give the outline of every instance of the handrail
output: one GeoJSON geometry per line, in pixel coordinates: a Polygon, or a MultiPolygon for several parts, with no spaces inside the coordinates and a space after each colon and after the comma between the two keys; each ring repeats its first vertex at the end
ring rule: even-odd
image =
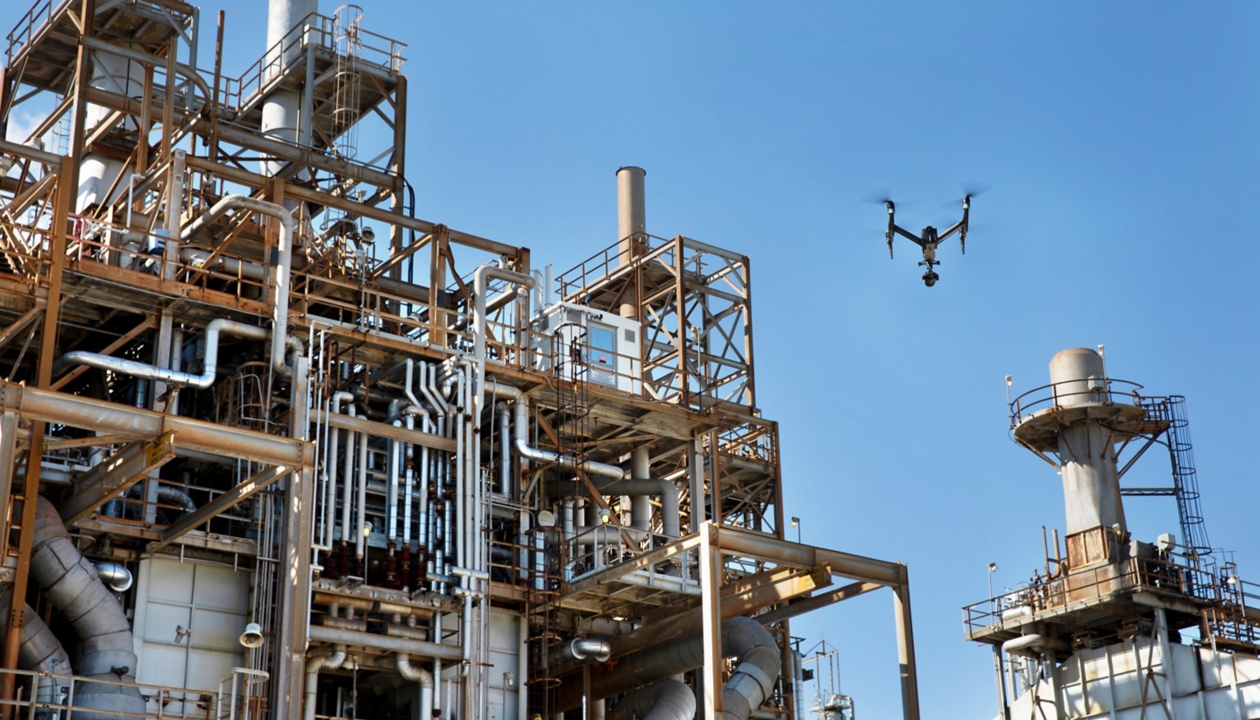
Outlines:
{"type": "Polygon", "coordinates": [[[1015,428],[1028,416],[1040,410],[1064,406],[1062,400],[1086,396],[1092,404],[1114,404],[1121,403],[1140,406],[1145,399],[1139,392],[1144,386],[1130,381],[1107,378],[1101,380],[1102,385],[1097,387],[1091,386],[1081,390],[1082,380],[1076,379],[1048,384],[1026,391],[1009,402],[1009,412],[1011,428],[1015,428]],[[1121,389],[1112,389],[1113,385],[1121,386],[1121,389]],[[1072,387],[1071,392],[1064,389],[1072,387]]]}

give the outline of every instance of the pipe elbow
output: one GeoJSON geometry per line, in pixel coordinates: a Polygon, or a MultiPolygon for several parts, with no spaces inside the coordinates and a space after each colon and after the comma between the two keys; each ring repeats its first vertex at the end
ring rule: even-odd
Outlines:
{"type": "Polygon", "coordinates": [[[97,574],[110,590],[117,593],[125,592],[132,587],[134,580],[132,572],[121,564],[105,562],[94,563],[97,574]]]}
{"type": "Polygon", "coordinates": [[[434,680],[432,674],[426,669],[418,665],[412,665],[409,654],[400,652],[395,657],[395,667],[399,675],[410,682],[418,682],[424,690],[434,690],[434,680]]]}
{"type": "Polygon", "coordinates": [[[569,652],[576,660],[591,661],[602,663],[607,662],[611,656],[611,644],[609,640],[601,638],[587,637],[583,638],[574,638],[569,645],[569,652]]]}

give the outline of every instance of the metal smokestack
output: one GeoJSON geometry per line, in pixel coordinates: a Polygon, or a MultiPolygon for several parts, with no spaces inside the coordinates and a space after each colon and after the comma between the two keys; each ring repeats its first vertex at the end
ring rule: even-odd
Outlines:
{"type": "MultiPolygon", "coordinates": [[[[302,47],[301,38],[304,31],[293,29],[309,15],[318,11],[318,0],[270,0],[268,7],[268,14],[265,76],[280,74],[300,55],[302,47]]],[[[300,124],[309,122],[309,118],[300,118],[301,99],[297,90],[278,90],[271,93],[264,105],[261,123],[262,133],[269,138],[292,144],[298,141],[300,124]]],[[[262,165],[263,175],[272,176],[280,169],[281,163],[274,161],[264,161],[262,165]]]]}
{"type": "Polygon", "coordinates": [[[1110,401],[1103,359],[1093,349],[1074,348],[1061,351],[1051,359],[1049,370],[1057,406],[1065,411],[1060,413],[1063,424],[1057,437],[1066,511],[1067,531],[1069,535],[1099,526],[1118,527],[1123,534],[1127,529],[1120,493],[1119,478],[1113,434],[1104,427],[1101,417],[1089,411],[1110,401]]]}
{"type": "MultiPolygon", "coordinates": [[[[645,199],[645,170],[635,166],[623,166],[617,172],[618,204],[618,266],[628,265],[636,258],[645,253],[647,246],[645,199]]],[[[633,318],[637,316],[637,297],[620,306],[620,317],[633,318]]]]}

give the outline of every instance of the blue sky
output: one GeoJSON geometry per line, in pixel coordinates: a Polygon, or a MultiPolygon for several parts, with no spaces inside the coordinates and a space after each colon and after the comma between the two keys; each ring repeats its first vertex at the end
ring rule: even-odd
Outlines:
{"type": "MultiPolygon", "coordinates": [[[[407,43],[410,107],[408,171],[422,218],[532,249],[535,264],[565,269],[616,240],[615,169],[629,163],[647,168],[647,229],[660,237],[683,234],[752,256],[758,403],[781,427],[787,515],[800,516],[805,542],[910,563],[923,716],[933,718],[991,717],[995,711],[989,650],[963,642],[959,607],[985,598],[986,564],[997,561],[996,587],[1025,580],[1041,562],[1041,526],[1062,527],[1062,499],[1055,472],[1008,439],[1003,375],[1013,374],[1016,392],[1048,383],[1046,364],[1059,348],[1106,344],[1110,374],[1144,384],[1150,393],[1186,395],[1206,518],[1213,544],[1238,549],[1244,573],[1259,567],[1253,509],[1260,503],[1246,422],[1260,401],[1256,378],[1259,245],[1249,232],[1260,177],[1260,140],[1257,136],[1260,4],[1222,2],[1210,11],[1186,3],[665,3],[366,3],[365,27],[407,43]],[[926,290],[908,243],[891,262],[882,243],[883,208],[859,200],[873,189],[892,186],[902,226],[946,225],[965,181],[993,186],[975,201],[967,257],[951,242],[941,248],[940,284],[926,290]]],[[[897,717],[899,698],[890,596],[881,591],[793,623],[794,633],[840,645],[842,683],[864,717],[897,717]]],[[[264,18],[260,2],[226,1],[231,74],[261,54],[264,18]]],[[[1174,505],[1163,499],[1129,502],[1130,524],[1140,538],[1178,529],[1174,505]]],[[[1150,452],[1132,472],[1135,486],[1167,481],[1166,456],[1150,452]]],[[[11,28],[24,4],[0,6],[0,26],[11,28]]],[[[218,5],[205,4],[202,17],[211,25],[218,5]]]]}

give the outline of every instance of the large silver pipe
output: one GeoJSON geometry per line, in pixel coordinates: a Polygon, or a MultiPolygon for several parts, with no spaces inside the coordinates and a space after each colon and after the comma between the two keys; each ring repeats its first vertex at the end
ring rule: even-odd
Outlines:
{"type": "MultiPolygon", "coordinates": [[[[359,470],[355,479],[357,490],[357,523],[354,529],[356,540],[356,556],[360,561],[364,560],[367,526],[366,513],[369,453],[369,437],[367,433],[361,433],[359,451],[359,470]]],[[[367,569],[365,563],[363,571],[366,577],[367,569]]]]}
{"type": "Polygon", "coordinates": [[[305,689],[304,720],[315,720],[318,688],[318,679],[320,672],[326,669],[335,669],[340,668],[347,658],[347,650],[345,645],[336,645],[332,654],[326,655],[321,654],[308,656],[305,667],[306,673],[305,689]]]}
{"type": "Polygon", "coordinates": [[[637,689],[615,705],[606,716],[606,720],[630,720],[634,718],[641,720],[692,720],[695,716],[697,705],[695,692],[683,682],[668,678],[637,689]]]}
{"type": "Polygon", "coordinates": [[[589,460],[579,462],[573,457],[554,452],[532,447],[528,444],[528,401],[521,389],[491,381],[486,385],[486,391],[498,398],[513,402],[515,416],[513,436],[513,445],[519,456],[525,459],[543,462],[554,462],[558,465],[567,469],[580,469],[592,474],[616,480],[626,479],[630,478],[630,473],[617,466],[589,460]]]}
{"type": "Polygon", "coordinates": [[[391,652],[402,652],[423,657],[436,658],[447,661],[457,661],[461,659],[461,651],[459,647],[403,637],[388,636],[374,633],[319,625],[311,625],[310,630],[311,641],[343,644],[371,648],[391,652]]]}
{"type": "MultiPolygon", "coordinates": [[[[271,283],[274,293],[271,362],[274,373],[286,378],[291,372],[284,362],[285,349],[287,341],[289,296],[295,222],[292,216],[283,206],[242,195],[227,195],[220,200],[204,215],[194,220],[185,227],[181,235],[181,240],[186,240],[205,226],[233,210],[247,210],[275,218],[282,224],[275,255],[275,269],[271,283]]],[[[298,4],[311,0],[279,0],[283,2],[298,4]]],[[[308,13],[303,13],[298,17],[303,17],[308,13]]]]}
{"type": "MultiPolygon", "coordinates": [[[[738,617],[723,622],[721,628],[721,644],[724,657],[738,658],[738,663],[723,692],[724,720],[747,720],[770,693],[781,669],[782,659],[773,637],[765,627],[752,618],[738,617]]],[[[658,681],[704,665],[704,646],[702,633],[697,631],[618,659],[615,668],[604,666],[591,668],[590,698],[597,699],[628,691],[637,686],[658,681]]],[[[583,694],[583,682],[568,682],[562,686],[558,707],[565,710],[578,706],[583,694]]]]}
{"type": "MultiPolygon", "coordinates": [[[[342,430],[330,426],[327,431],[328,457],[325,470],[328,478],[325,513],[326,536],[323,544],[331,549],[336,518],[336,508],[338,484],[338,455],[342,430]]],[[[341,391],[333,394],[331,401],[331,412],[335,415],[340,415],[343,402],[353,402],[353,394],[345,391],[341,391]]],[[[348,464],[352,452],[353,433],[345,431],[348,436],[346,452],[348,464]]],[[[343,507],[342,540],[347,537],[345,533],[349,522],[345,514],[349,507],[343,507]]],[[[347,480],[351,477],[348,471],[345,476],[347,480]]]]}
{"type": "MultiPolygon", "coordinates": [[[[196,375],[127,359],[86,351],[73,351],[65,354],[57,361],[61,363],[86,365],[144,379],[155,380],[172,385],[186,386],[202,389],[210,387],[216,380],[220,333],[255,340],[265,340],[271,334],[265,329],[221,318],[209,322],[205,332],[205,352],[202,373],[196,375]]],[[[290,337],[287,341],[298,354],[303,350],[300,340],[290,337]]]]}
{"type": "Polygon", "coordinates": [[[419,683],[421,688],[420,709],[419,717],[423,720],[431,720],[434,698],[434,678],[432,673],[418,665],[412,664],[410,657],[407,653],[398,652],[395,656],[395,668],[400,676],[407,681],[419,683]]]}
{"type": "MultiPolygon", "coordinates": [[[[26,604],[23,615],[19,653],[19,666],[23,669],[49,673],[51,677],[41,679],[36,701],[43,703],[64,703],[64,693],[68,692],[69,682],[64,676],[74,674],[68,654],[54,634],[34,609],[26,604]]],[[[0,616],[8,618],[12,599],[12,585],[5,585],[0,591],[0,616]]]]}
{"type": "Polygon", "coordinates": [[[131,589],[134,579],[132,572],[121,564],[104,562],[93,563],[98,576],[113,592],[121,593],[131,589]]]}
{"type": "MultiPolygon", "coordinates": [[[[41,495],[37,500],[36,517],[32,547],[31,573],[50,601],[70,622],[81,639],[80,660],[76,675],[134,683],[137,658],[134,652],[131,628],[121,605],[101,581],[95,567],[85,559],[75,546],[51,501],[41,495]]],[[[117,711],[138,715],[145,713],[146,702],[135,686],[80,683],[75,694],[75,706],[102,713],[76,712],[75,716],[96,719],[117,711]]]]}
{"type": "Polygon", "coordinates": [[[587,637],[581,637],[572,639],[568,646],[568,652],[576,660],[587,660],[599,663],[607,662],[611,656],[611,644],[609,640],[603,638],[587,637]]]}

